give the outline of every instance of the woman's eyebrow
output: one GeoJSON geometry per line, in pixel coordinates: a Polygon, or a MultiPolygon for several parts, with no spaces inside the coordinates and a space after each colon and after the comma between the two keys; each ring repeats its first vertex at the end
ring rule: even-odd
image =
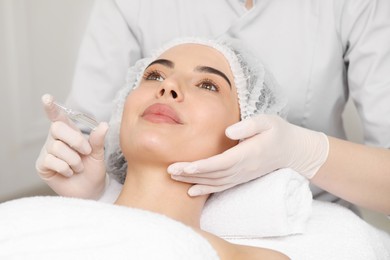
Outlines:
{"type": "Polygon", "coordinates": [[[147,68],[154,64],[160,64],[170,68],[174,68],[174,62],[171,61],[166,59],[158,59],[150,63],[147,67],[147,68]]]}
{"type": "Polygon", "coordinates": [[[227,76],[222,72],[214,68],[206,66],[197,66],[194,71],[203,72],[215,74],[225,79],[231,88],[231,83],[227,76]]]}
{"type": "MultiPolygon", "coordinates": [[[[226,80],[230,87],[231,89],[231,83],[227,76],[222,72],[214,68],[207,66],[197,66],[195,69],[195,71],[200,72],[210,73],[215,74],[221,77],[226,80]]],[[[160,64],[169,68],[174,68],[175,64],[171,61],[166,59],[157,59],[149,64],[147,67],[147,68],[153,65],[154,64],[160,64]]]]}

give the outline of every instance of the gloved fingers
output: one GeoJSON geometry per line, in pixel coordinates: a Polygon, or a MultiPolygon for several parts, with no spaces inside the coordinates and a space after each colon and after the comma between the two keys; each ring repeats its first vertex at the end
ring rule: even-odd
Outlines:
{"type": "Polygon", "coordinates": [[[59,109],[57,107],[54,103],[54,97],[49,94],[44,94],[41,98],[42,103],[44,108],[44,110],[48,118],[51,122],[61,121],[69,125],[73,128],[75,129],[77,128],[73,122],[68,118],[68,116],[59,109]]]}
{"type": "Polygon", "coordinates": [[[183,169],[191,165],[191,162],[176,162],[178,163],[174,163],[168,166],[167,171],[169,174],[174,175],[179,175],[183,173],[183,169]]]}
{"type": "Polygon", "coordinates": [[[232,185],[233,185],[232,178],[229,176],[221,178],[215,179],[211,179],[200,177],[187,176],[175,175],[171,175],[171,178],[177,181],[188,183],[199,184],[213,186],[232,185]]]}
{"type": "Polygon", "coordinates": [[[223,191],[232,187],[234,186],[232,185],[225,185],[217,186],[199,185],[193,185],[188,191],[188,195],[192,197],[197,196],[215,193],[223,191]]]}
{"type": "Polygon", "coordinates": [[[52,155],[68,164],[75,173],[79,173],[83,171],[85,169],[84,168],[80,155],[71,148],[66,144],[59,140],[54,140],[50,146],[45,149],[47,149],[47,153],[52,155]]]}
{"type": "Polygon", "coordinates": [[[174,163],[168,167],[168,173],[173,175],[190,174],[205,173],[225,170],[233,167],[236,163],[242,159],[242,154],[239,149],[237,149],[238,145],[233,147],[222,153],[208,158],[189,163],[174,163]]]}
{"type": "Polygon", "coordinates": [[[264,131],[269,130],[272,126],[272,125],[268,117],[270,117],[267,115],[260,115],[244,120],[243,120],[233,125],[228,127],[225,132],[226,136],[233,140],[237,140],[249,138],[264,131]]]}
{"type": "Polygon", "coordinates": [[[36,161],[35,165],[36,171],[37,171],[39,176],[44,179],[48,179],[54,175],[56,174],[45,166],[45,162],[47,154],[45,148],[43,148],[41,152],[41,153],[36,161]]]}
{"type": "Polygon", "coordinates": [[[194,177],[199,178],[208,179],[212,180],[219,179],[227,177],[234,175],[235,169],[234,171],[234,166],[231,168],[229,168],[225,170],[209,172],[193,173],[189,174],[184,172],[179,175],[179,176],[186,177],[194,177]]]}
{"type": "Polygon", "coordinates": [[[53,123],[52,124],[50,130],[51,136],[52,134],[53,139],[58,140],[60,140],[79,153],[86,155],[90,153],[92,149],[89,143],[81,132],[81,131],[73,129],[72,127],[61,121],[57,121],[53,123]]]}
{"type": "Polygon", "coordinates": [[[89,142],[89,143],[92,149],[90,156],[94,159],[97,160],[104,160],[104,142],[106,134],[108,130],[108,125],[106,122],[102,122],[90,133],[89,142]]]}
{"type": "Polygon", "coordinates": [[[73,175],[73,171],[67,163],[51,154],[48,154],[44,159],[42,164],[41,166],[42,168],[37,170],[42,178],[42,179],[46,179],[46,180],[52,177],[58,173],[66,177],[70,177],[73,175]]]}

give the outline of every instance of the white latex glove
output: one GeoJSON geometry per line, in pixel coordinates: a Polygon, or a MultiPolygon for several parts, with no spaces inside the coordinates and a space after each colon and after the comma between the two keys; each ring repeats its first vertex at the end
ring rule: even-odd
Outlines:
{"type": "Polygon", "coordinates": [[[63,196],[94,199],[99,198],[105,188],[106,174],[104,160],[104,140],[108,127],[107,123],[100,123],[97,128],[92,131],[88,139],[84,136],[74,123],[62,112],[53,104],[53,97],[49,95],[43,95],[42,102],[47,116],[52,122],[47,139],[36,162],[36,168],[39,176],[58,194],[63,196]]]}
{"type": "Polygon", "coordinates": [[[309,130],[289,123],[278,116],[270,115],[260,115],[246,120],[241,121],[236,124],[231,126],[226,129],[226,134],[230,139],[237,140],[243,140],[237,145],[221,154],[205,159],[193,162],[180,162],[170,165],[167,170],[175,180],[196,184],[191,187],[188,192],[189,196],[194,196],[212,193],[219,192],[239,184],[244,183],[281,168],[291,168],[309,179],[313,177],[326,160],[328,156],[329,145],[327,136],[322,133],[309,130]]]}

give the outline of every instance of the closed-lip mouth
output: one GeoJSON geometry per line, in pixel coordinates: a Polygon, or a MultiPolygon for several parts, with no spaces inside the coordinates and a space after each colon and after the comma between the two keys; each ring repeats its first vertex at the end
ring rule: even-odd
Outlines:
{"type": "Polygon", "coordinates": [[[179,124],[183,124],[180,118],[173,108],[172,109],[169,105],[158,103],[156,103],[146,108],[141,117],[149,121],[151,121],[157,123],[179,124]]]}

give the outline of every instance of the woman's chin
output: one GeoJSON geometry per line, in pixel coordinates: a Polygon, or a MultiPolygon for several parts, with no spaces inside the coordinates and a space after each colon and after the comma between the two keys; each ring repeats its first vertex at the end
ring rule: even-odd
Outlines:
{"type": "Polygon", "coordinates": [[[206,158],[220,153],[234,145],[231,139],[232,144],[223,139],[217,143],[214,139],[204,137],[199,141],[194,142],[195,138],[189,138],[188,134],[181,134],[177,132],[169,134],[167,134],[163,131],[149,131],[149,129],[142,129],[142,131],[133,132],[129,135],[127,137],[122,135],[121,144],[128,143],[121,147],[126,147],[128,151],[122,150],[127,158],[142,160],[142,162],[148,161],[169,164],[176,162],[191,162],[206,158]]]}
{"type": "Polygon", "coordinates": [[[127,153],[130,158],[134,160],[143,162],[148,161],[155,163],[164,164],[169,164],[177,160],[178,154],[177,150],[180,149],[172,141],[155,134],[145,134],[145,133],[130,141],[131,145],[126,145],[128,151],[122,151],[125,153],[125,157],[127,153]]]}

